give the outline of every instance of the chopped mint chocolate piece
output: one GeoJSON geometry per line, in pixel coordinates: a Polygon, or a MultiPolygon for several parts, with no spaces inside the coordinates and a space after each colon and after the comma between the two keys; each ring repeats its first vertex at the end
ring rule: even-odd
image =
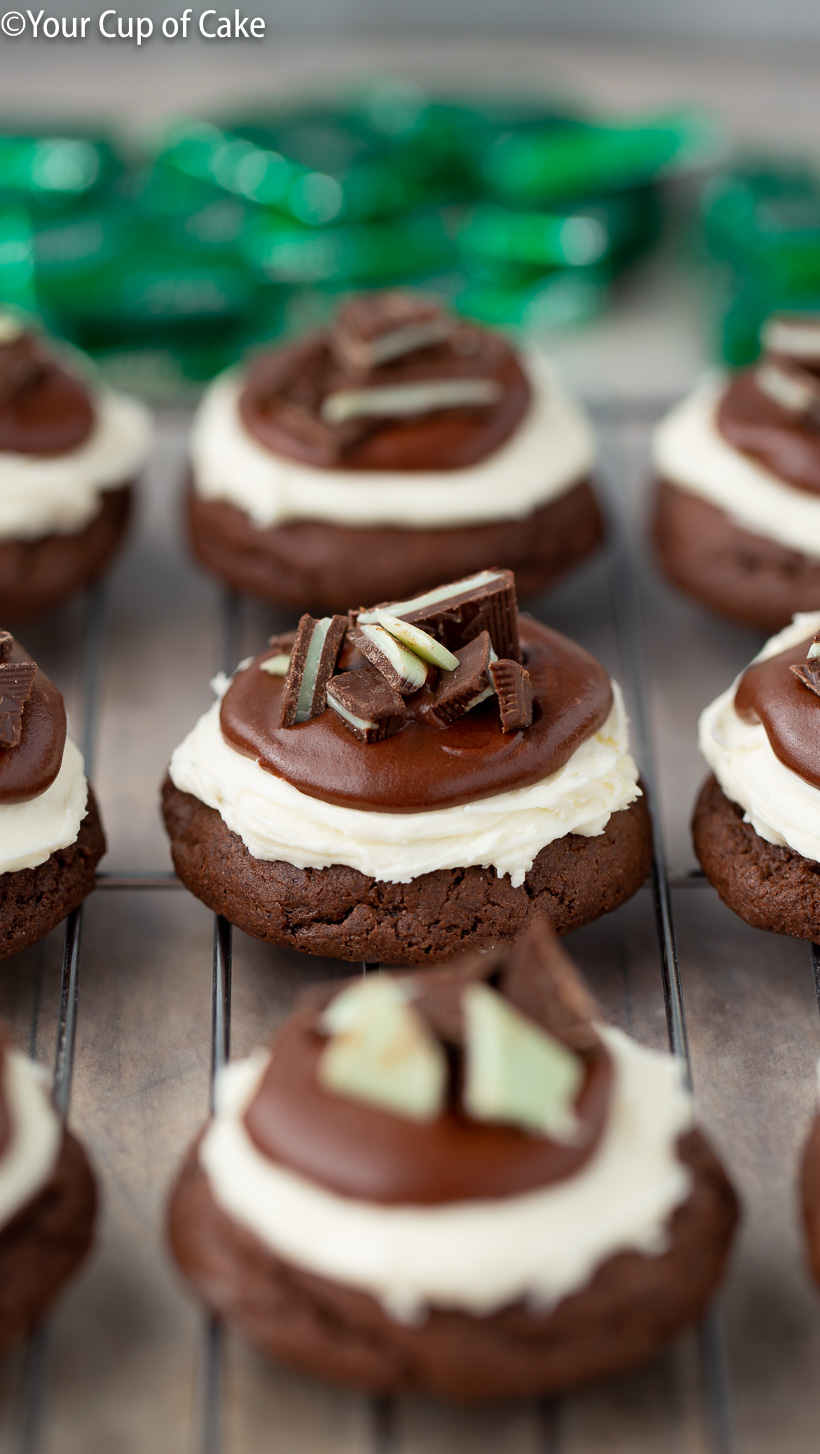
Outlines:
{"type": "Polygon", "coordinates": [[[327,696],[328,705],[338,714],[348,729],[361,741],[368,744],[383,740],[397,733],[407,720],[404,700],[379,671],[370,666],[359,670],[343,673],[333,677],[328,685],[327,696]]]}
{"type": "Polygon", "coordinates": [[[5,659],[0,662],[0,749],[14,748],[20,744],[22,732],[23,712],[30,695],[37,668],[35,663],[29,661],[15,662],[5,659]]]}
{"type": "Polygon", "coordinates": [[[385,611],[377,610],[369,614],[373,619],[373,623],[382,626],[393,637],[407,647],[423,660],[445,671],[455,670],[458,665],[458,658],[425,630],[385,611]]]}
{"type": "Polygon", "coordinates": [[[366,625],[356,628],[351,634],[351,640],[356,647],[386,679],[389,684],[402,696],[412,695],[426,684],[428,672],[427,664],[418,656],[392,637],[381,625],[366,625]]]}
{"type": "Polygon", "coordinates": [[[514,1124],[531,1133],[569,1144],[578,1140],[579,1123],[573,1106],[586,1074],[583,1061],[553,1036],[529,1020],[486,984],[474,984],[464,989],[463,1002],[466,1026],[466,1067],[463,1101],[466,1112],[476,1120],[514,1124]]]}
{"type": "Polygon", "coordinates": [[[808,689],[820,697],[820,676],[816,676],[810,673],[807,668],[801,665],[792,664],[789,669],[797,679],[808,689]]]}
{"type": "Polygon", "coordinates": [[[446,726],[460,718],[495,692],[489,674],[494,654],[488,631],[484,631],[456,653],[457,669],[442,675],[434,696],[430,714],[439,725],[446,726]]]}
{"type": "Polygon", "coordinates": [[[820,425],[820,381],[805,369],[787,361],[776,364],[765,360],[755,369],[755,382],[757,389],[786,412],[796,418],[820,425]]]}
{"type": "Polygon", "coordinates": [[[425,628],[453,652],[484,631],[488,630],[497,657],[519,660],[521,656],[518,635],[518,618],[514,575],[510,570],[488,569],[403,601],[385,602],[374,608],[358,613],[358,623],[362,626],[375,619],[375,612],[381,610],[425,628]]]}
{"type": "Polygon", "coordinates": [[[444,1107],[448,1072],[445,1052],[413,1008],[398,981],[386,976],[372,976],[341,992],[325,1009],[318,1027],[331,1037],[320,1058],[318,1068],[318,1081],[326,1091],[367,1103],[392,1114],[418,1121],[433,1121],[444,1107]]]}
{"type": "Polygon", "coordinates": [[[573,1050],[581,1052],[593,1049],[600,1042],[594,1025],[604,1019],[603,1012],[586,986],[548,921],[541,915],[533,920],[526,932],[507,953],[502,970],[500,989],[506,1000],[522,1014],[573,1050]]]}
{"type": "Polygon", "coordinates": [[[438,344],[449,338],[457,326],[456,321],[444,312],[437,300],[408,292],[394,291],[360,296],[350,301],[339,312],[331,337],[333,350],[342,365],[360,371],[368,372],[397,359],[438,344]]]}
{"type": "Polygon", "coordinates": [[[306,613],[301,618],[294,642],[283,690],[279,726],[287,727],[307,722],[325,710],[327,685],[333,673],[348,623],[346,616],[336,615],[316,620],[306,613]]]}
{"type": "Polygon", "coordinates": [[[518,662],[508,659],[500,659],[491,663],[489,669],[490,678],[498,698],[502,730],[506,732],[527,728],[531,725],[533,716],[533,695],[529,674],[518,662]]]}
{"type": "Polygon", "coordinates": [[[260,663],[260,669],[273,676],[286,676],[289,669],[291,658],[290,654],[278,653],[260,663]]]}
{"type": "Polygon", "coordinates": [[[5,661],[11,653],[13,646],[13,637],[8,631],[0,630],[0,662],[5,661]]]}
{"type": "Polygon", "coordinates": [[[330,425],[337,426],[355,419],[410,417],[456,408],[490,406],[501,398],[503,391],[501,384],[495,379],[462,378],[423,381],[412,383],[339,390],[325,396],[321,406],[321,418],[330,425]]]}
{"type": "Polygon", "coordinates": [[[767,353],[814,366],[820,365],[820,314],[773,314],[766,319],[761,330],[761,343],[767,353]]]}
{"type": "Polygon", "coordinates": [[[0,345],[0,407],[7,405],[23,390],[42,377],[44,370],[44,362],[38,350],[36,341],[31,334],[23,332],[17,336],[0,345]]]}
{"type": "Polygon", "coordinates": [[[820,696],[820,631],[817,631],[809,646],[804,664],[798,665],[791,665],[791,670],[801,683],[820,696]]]}

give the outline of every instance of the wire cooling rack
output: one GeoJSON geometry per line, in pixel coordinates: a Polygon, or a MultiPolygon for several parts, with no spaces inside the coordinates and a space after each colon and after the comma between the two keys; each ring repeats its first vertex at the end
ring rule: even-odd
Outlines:
{"type": "MultiPolygon", "coordinates": [[[[661,411],[656,404],[635,405],[629,418],[607,406],[594,409],[602,447],[601,492],[608,520],[607,576],[622,676],[633,719],[634,748],[648,795],[654,830],[654,849],[651,882],[656,948],[669,1046],[684,1062],[691,1083],[692,1073],[682,981],[678,958],[672,890],[706,885],[699,871],[670,872],[666,860],[648,689],[647,631],[640,563],[640,544],[628,487],[629,465],[623,449],[623,426],[647,420],[661,411]]],[[[732,1454],[739,1447],[721,1315],[713,1310],[697,1333],[699,1397],[703,1423],[702,1449],[713,1454],[732,1454]]],[[[57,1019],[54,1096],[60,1116],[65,1120],[70,1106],[81,989],[84,907],[79,908],[66,920],[57,1019]]],[[[224,1383],[224,1331],[218,1320],[204,1316],[198,1346],[193,1446],[197,1454],[227,1454],[223,1423],[224,1383]]],[[[84,611],[80,738],[89,776],[93,776],[107,626],[106,589],[100,586],[87,596],[84,611]]],[[[50,1326],[48,1321],[30,1336],[23,1364],[14,1454],[44,1454],[44,1429],[50,1390],[50,1326]]],[[[210,1085],[230,1056],[233,940],[231,924],[214,915],[211,993],[210,1085]]],[[[402,1445],[392,1399],[374,1399],[370,1404],[363,1445],[369,1454],[396,1454],[402,1445]]],[[[133,892],[182,888],[172,870],[101,872],[97,888],[133,892]]],[[[221,599],[218,657],[223,670],[231,671],[239,656],[241,600],[226,592],[221,599]]],[[[536,1407],[536,1447],[548,1454],[563,1452],[561,1400],[549,1399],[536,1407]]],[[[811,966],[815,991],[820,1007],[820,949],[812,945],[811,966]]],[[[291,1449],[286,1430],[276,1448],[291,1449]]],[[[362,965],[363,973],[378,970],[378,965],[362,965]]],[[[608,1440],[593,1447],[609,1447],[608,1440]]]]}

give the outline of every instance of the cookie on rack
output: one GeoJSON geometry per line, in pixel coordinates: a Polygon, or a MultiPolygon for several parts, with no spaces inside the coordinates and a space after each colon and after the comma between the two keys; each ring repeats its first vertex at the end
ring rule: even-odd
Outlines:
{"type": "Polygon", "coordinates": [[[651,859],[651,825],[628,740],[628,726],[620,690],[600,664],[577,644],[517,610],[514,575],[508,570],[489,569],[408,600],[319,619],[304,615],[297,633],[274,638],[266,651],[217,684],[219,697],[173,754],[162,796],[177,875],[204,902],[254,937],[326,957],[410,965],[429,963],[521,934],[536,911],[545,913],[561,933],[615,908],[639,889],[651,859]]]}
{"type": "Polygon", "coordinates": [[[7,631],[0,631],[0,959],[5,959],[41,939],[83,901],[94,887],[96,867],[105,850],[105,840],[96,801],[85,776],[82,755],[67,733],[66,713],[61,693],[18,642],[7,631]]]}
{"type": "Polygon", "coordinates": [[[787,624],[795,612],[813,609],[820,600],[820,315],[774,315],[763,328],[764,356],[756,365],[728,379],[711,379],[673,410],[655,432],[654,461],[657,484],[653,532],[657,559],[671,581],[714,611],[758,630],[773,631],[787,624]]]}
{"type": "Polygon", "coordinates": [[[43,1070],[12,1047],[0,1026],[0,1350],[34,1327],[85,1257],[91,1245],[96,1209],[96,1187],[83,1147],[63,1125],[51,1097],[43,1070]]]}
{"type": "Polygon", "coordinates": [[[536,921],[518,945],[413,976],[373,975],[311,992],[279,1031],[270,1050],[224,1068],[216,1082],[216,1112],[188,1154],[170,1202],[170,1242],[178,1265],[211,1310],[237,1326],[268,1354],[322,1377],[381,1393],[428,1392],[464,1400],[553,1392],[628,1368],[651,1356],[704,1312],[723,1273],[737,1218],[736,1196],[709,1145],[695,1126],[680,1061],[640,1046],[608,1024],[546,924],[536,921]]]}
{"type": "Polygon", "coordinates": [[[522,595],[548,588],[600,542],[603,522],[589,481],[594,463],[594,443],[588,421],[541,357],[519,358],[506,339],[453,317],[438,300],[396,290],[348,299],[327,330],[252,358],[247,368],[221,376],[207,391],[194,426],[191,445],[190,536],[194,552],[207,568],[236,589],[296,610],[341,611],[352,601],[408,596],[435,586],[440,580],[470,574],[497,558],[515,569],[522,595]]]}
{"type": "Polygon", "coordinates": [[[121,544],[129,518],[133,485],[144,463],[150,443],[151,427],[147,410],[135,400],[98,386],[80,358],[35,332],[23,315],[0,309],[0,618],[14,624],[52,609],[103,574],[121,544]]]}
{"type": "Polygon", "coordinates": [[[820,940],[820,611],[796,615],[792,624],[770,639],[749,667],[700,715],[699,747],[712,771],[698,798],[693,821],[694,846],[705,873],[728,906],[753,926],[808,940],[820,940]]]}

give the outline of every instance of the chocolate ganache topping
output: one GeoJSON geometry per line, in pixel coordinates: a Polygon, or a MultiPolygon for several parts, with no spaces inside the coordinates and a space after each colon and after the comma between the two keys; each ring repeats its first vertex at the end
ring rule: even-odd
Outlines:
{"type": "Polygon", "coordinates": [[[62,695],[8,632],[0,631],[0,804],[28,801],[44,792],[56,778],[61,766],[66,737],[66,716],[62,695]]]}
{"type": "Polygon", "coordinates": [[[13,315],[0,312],[0,451],[35,456],[48,456],[64,454],[81,446],[91,433],[94,425],[93,403],[85,383],[68,370],[49,347],[47,341],[24,329],[13,315]]]}
{"type": "Polygon", "coordinates": [[[221,703],[221,730],[228,744],[307,795],[345,807],[384,812],[416,812],[453,806],[530,785],[558,771],[585,740],[603,725],[612,707],[612,687],[604,668],[585,650],[559,633],[517,612],[512,572],[490,570],[412,600],[354,613],[355,625],[343,635],[344,618],[303,618],[295,637],[276,637],[268,650],[236,675],[221,703]]]}
{"type": "Polygon", "coordinates": [[[510,346],[503,338],[453,318],[438,302],[412,293],[396,291],[354,298],[341,308],[331,328],[293,345],[259,355],[250,363],[238,405],[245,429],[268,450],[320,468],[365,471],[403,471],[456,470],[477,464],[511,437],[529,408],[531,388],[510,346]]]}
{"type": "Polygon", "coordinates": [[[538,919],[516,947],[477,956],[447,969],[415,972],[411,981],[392,974],[379,977],[405,986],[410,1010],[419,1017],[444,1066],[442,1095],[435,1113],[422,1121],[324,1086],[320,1073],[328,1042],[326,1018],[344,987],[336,984],[311,992],[276,1037],[267,1069],[244,1119],[248,1133],[263,1155],[341,1195],[384,1204],[434,1205],[474,1199],[507,1197],[550,1186],[576,1174],[594,1153],[606,1125],[613,1080],[612,1063],[593,1025],[603,1017],[549,927],[538,919]],[[543,1031],[557,1043],[557,1054],[578,1068],[571,1100],[573,1125],[570,1134],[559,1138],[521,1127],[516,1110],[473,1113],[464,1105],[473,1043],[466,996],[479,985],[493,991],[500,1016],[512,1011],[525,1036],[543,1031]]]}
{"type": "Polygon", "coordinates": [[[765,351],[760,363],[734,376],[723,396],[717,412],[717,428],[730,445],[755,459],[782,480],[809,493],[820,494],[820,319],[816,316],[773,316],[762,333],[765,351]]]}
{"type": "Polygon", "coordinates": [[[9,1108],[5,1092],[6,1055],[8,1047],[8,1039],[4,1029],[0,1028],[0,1158],[4,1155],[7,1149],[11,1136],[12,1129],[9,1108]]]}
{"type": "Polygon", "coordinates": [[[781,762],[811,786],[820,788],[820,697],[812,683],[813,669],[807,671],[807,663],[817,659],[808,657],[815,640],[810,636],[800,644],[765,660],[753,663],[742,676],[735,694],[735,709],[742,720],[749,723],[761,723],[774,754],[781,762]]]}

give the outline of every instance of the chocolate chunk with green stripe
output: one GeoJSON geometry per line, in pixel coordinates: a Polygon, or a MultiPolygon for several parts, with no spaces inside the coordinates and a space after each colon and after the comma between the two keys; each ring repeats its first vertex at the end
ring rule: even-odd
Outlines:
{"type": "Polygon", "coordinates": [[[494,656],[493,648],[487,631],[483,631],[479,636],[455,653],[458,663],[455,670],[442,674],[431,706],[431,715],[438,725],[446,726],[462,717],[473,708],[493,694],[494,690],[489,673],[494,656]]]}
{"type": "Polygon", "coordinates": [[[35,663],[29,661],[17,662],[3,659],[0,663],[0,749],[16,748],[21,740],[24,708],[29,698],[37,668],[35,663]]]}
{"type": "Polygon", "coordinates": [[[379,624],[369,624],[351,631],[351,641],[355,646],[401,696],[410,696],[427,684],[428,666],[422,659],[396,639],[379,624]]]}
{"type": "Polygon", "coordinates": [[[518,662],[508,659],[500,659],[490,664],[489,674],[498,699],[502,730],[506,732],[527,728],[531,725],[533,716],[533,697],[531,681],[528,673],[518,662]]]}
{"type": "Polygon", "coordinates": [[[376,619],[379,610],[421,626],[454,653],[484,630],[488,631],[497,656],[517,661],[521,659],[518,631],[518,616],[514,574],[508,570],[492,568],[441,586],[404,601],[382,603],[378,606],[358,613],[358,625],[363,626],[376,619]]]}
{"type": "Polygon", "coordinates": [[[383,740],[396,734],[404,724],[406,717],[404,700],[375,667],[369,666],[359,670],[342,673],[332,678],[327,689],[327,703],[340,717],[346,727],[361,741],[368,744],[383,740]]]}
{"type": "Polygon", "coordinates": [[[292,649],[281,700],[280,727],[287,727],[301,724],[322,713],[326,707],[327,686],[333,673],[348,623],[347,617],[340,615],[316,619],[305,613],[301,618],[292,649]]]}

